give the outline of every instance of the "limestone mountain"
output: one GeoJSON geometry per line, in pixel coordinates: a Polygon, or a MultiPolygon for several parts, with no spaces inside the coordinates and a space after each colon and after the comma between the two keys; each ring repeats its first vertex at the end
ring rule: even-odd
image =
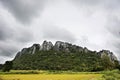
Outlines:
{"type": "Polygon", "coordinates": [[[13,61],[13,69],[31,69],[54,70],[69,70],[86,71],[95,71],[107,69],[112,69],[116,67],[117,58],[116,57],[113,53],[108,50],[102,50],[99,52],[88,50],[85,46],[84,48],[76,45],[72,45],[72,44],[67,42],[57,41],[53,46],[52,42],[43,41],[42,45],[38,44],[34,44],[30,47],[28,48],[24,48],[19,52],[18,52],[13,61]]]}

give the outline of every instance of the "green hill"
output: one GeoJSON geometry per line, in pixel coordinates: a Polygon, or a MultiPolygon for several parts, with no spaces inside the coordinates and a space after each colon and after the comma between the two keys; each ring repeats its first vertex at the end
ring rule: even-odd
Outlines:
{"type": "Polygon", "coordinates": [[[70,43],[58,41],[57,41],[54,46],[51,42],[44,41],[42,45],[38,44],[34,44],[34,45],[28,48],[25,48],[23,49],[19,52],[17,54],[13,61],[13,69],[26,70],[64,70],[81,71],[96,71],[112,69],[116,68],[116,67],[118,64],[117,58],[115,57],[113,53],[107,50],[103,50],[99,52],[88,50],[85,46],[85,48],[79,46],[73,45],[70,43]]]}

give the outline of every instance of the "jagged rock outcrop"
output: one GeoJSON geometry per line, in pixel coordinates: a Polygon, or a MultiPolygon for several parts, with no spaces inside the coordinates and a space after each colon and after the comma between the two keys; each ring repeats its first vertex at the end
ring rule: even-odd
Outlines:
{"type": "Polygon", "coordinates": [[[57,51],[70,52],[83,52],[83,48],[79,46],[73,45],[67,42],[65,42],[57,41],[54,46],[54,50],[57,51]]]}
{"type": "Polygon", "coordinates": [[[111,61],[117,60],[117,58],[113,53],[108,50],[100,50],[102,51],[98,52],[98,56],[99,54],[102,59],[104,55],[105,57],[105,55],[109,57],[111,61]]]}
{"type": "Polygon", "coordinates": [[[33,46],[29,48],[30,50],[29,49],[29,54],[34,54],[35,52],[40,50],[40,44],[33,44],[33,46]]]}
{"type": "MultiPolygon", "coordinates": [[[[88,50],[85,46],[84,48],[79,46],[73,45],[67,42],[57,41],[56,41],[55,45],[51,44],[53,43],[49,41],[50,42],[44,41],[42,45],[40,47],[40,44],[33,44],[33,46],[28,48],[24,48],[19,52],[17,53],[16,57],[21,56],[23,54],[35,54],[36,51],[46,51],[53,50],[59,52],[76,53],[74,52],[83,53],[89,53],[93,51],[88,50]]],[[[116,56],[111,52],[108,50],[103,50],[95,53],[101,57],[101,58],[105,55],[107,55],[110,59],[112,61],[117,60],[116,56]]]]}
{"type": "Polygon", "coordinates": [[[32,44],[34,45],[28,48],[24,48],[20,51],[17,53],[16,57],[19,57],[24,54],[34,54],[35,52],[40,50],[40,44],[32,44]]]}
{"type": "Polygon", "coordinates": [[[53,47],[53,46],[52,42],[48,41],[50,42],[44,41],[42,45],[41,46],[40,50],[42,50],[46,51],[47,49],[47,51],[52,49],[53,47]]]}
{"type": "Polygon", "coordinates": [[[90,51],[85,47],[84,48],[84,52],[87,53],[90,51]]]}
{"type": "Polygon", "coordinates": [[[54,50],[57,51],[71,52],[70,51],[69,49],[72,45],[69,43],[59,41],[57,41],[54,46],[54,50]]]}

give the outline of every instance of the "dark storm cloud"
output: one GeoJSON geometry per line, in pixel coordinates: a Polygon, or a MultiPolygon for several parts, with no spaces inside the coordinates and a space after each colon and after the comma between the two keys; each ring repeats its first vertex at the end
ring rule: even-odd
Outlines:
{"type": "MultiPolygon", "coordinates": [[[[15,33],[17,34],[14,33],[13,38],[12,36],[6,37],[4,36],[6,35],[1,35],[5,37],[3,38],[6,38],[6,40],[0,40],[0,56],[8,56],[8,57],[12,56],[16,53],[18,53],[16,52],[20,49],[21,45],[23,45],[31,41],[32,41],[33,37],[34,36],[28,33],[22,32],[20,32],[20,34],[15,33]]],[[[9,32],[8,31],[8,33],[9,33],[9,32]]]]}
{"type": "Polygon", "coordinates": [[[9,32],[13,30],[9,29],[4,28],[6,27],[1,27],[0,25],[0,40],[5,40],[9,39],[10,35],[12,38],[13,33],[12,35],[12,32],[9,32]],[[8,32],[8,30],[9,30],[9,31],[8,32]]]}
{"type": "Polygon", "coordinates": [[[31,21],[33,17],[38,15],[38,13],[42,11],[44,7],[44,4],[46,0],[0,0],[5,7],[14,15],[16,19],[23,23],[27,23],[31,21]]]}
{"type": "Polygon", "coordinates": [[[33,38],[33,36],[30,30],[29,32],[29,29],[23,29],[25,28],[22,29],[14,25],[9,25],[6,20],[1,17],[0,18],[0,56],[5,56],[9,57],[14,55],[18,50],[20,47],[20,45],[28,42],[32,40],[33,38]],[[16,27],[13,27],[14,26],[16,27]]]}
{"type": "Polygon", "coordinates": [[[19,33],[14,33],[13,36],[9,35],[6,36],[5,34],[10,32],[9,30],[8,32],[8,28],[7,30],[6,28],[7,32],[4,32],[4,34],[0,34],[2,37],[3,38],[5,39],[0,39],[0,56],[9,56],[7,57],[13,56],[16,52],[17,54],[17,52],[20,48],[21,46],[31,41],[32,41],[33,37],[34,36],[30,33],[26,31],[27,32],[23,32],[19,31],[19,33]]]}
{"type": "Polygon", "coordinates": [[[0,41],[13,40],[17,41],[18,42],[23,42],[21,43],[31,41],[33,39],[33,35],[31,31],[28,29],[23,29],[25,28],[22,29],[18,27],[14,28],[11,27],[11,25],[9,25],[3,20],[2,19],[1,17],[0,22],[0,41]]]}
{"type": "Polygon", "coordinates": [[[49,29],[48,27],[44,27],[43,30],[43,37],[49,39],[62,40],[71,42],[75,42],[76,38],[75,37],[72,33],[65,29],[55,26],[49,26],[49,29]]]}
{"type": "Polygon", "coordinates": [[[14,38],[16,39],[15,40],[19,41],[20,42],[25,43],[30,41],[33,40],[33,34],[29,32],[20,32],[19,36],[14,38]]]}
{"type": "Polygon", "coordinates": [[[0,41],[0,56],[5,56],[9,57],[13,56],[18,49],[17,50],[18,47],[16,45],[8,43],[1,43],[0,41]]]}
{"type": "Polygon", "coordinates": [[[0,20],[0,42],[2,40],[6,40],[13,36],[13,32],[12,34],[13,30],[11,28],[7,27],[5,23],[4,22],[0,20]]]}

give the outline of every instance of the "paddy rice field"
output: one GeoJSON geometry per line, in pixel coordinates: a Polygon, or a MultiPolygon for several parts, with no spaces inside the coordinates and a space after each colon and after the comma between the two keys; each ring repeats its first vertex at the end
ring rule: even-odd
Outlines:
{"type": "Polygon", "coordinates": [[[8,74],[10,75],[2,75],[2,79],[5,80],[96,80],[100,78],[101,76],[101,74],[77,74],[71,75],[73,74],[49,74],[51,75],[43,74],[30,74],[24,75],[26,74],[18,74],[12,75],[8,74]]]}
{"type": "Polygon", "coordinates": [[[99,73],[89,72],[58,72],[44,71],[29,71],[25,70],[27,71],[23,70],[12,70],[12,71],[4,73],[2,71],[0,74],[0,80],[102,80],[102,78],[101,78],[103,74],[99,73]]]}

